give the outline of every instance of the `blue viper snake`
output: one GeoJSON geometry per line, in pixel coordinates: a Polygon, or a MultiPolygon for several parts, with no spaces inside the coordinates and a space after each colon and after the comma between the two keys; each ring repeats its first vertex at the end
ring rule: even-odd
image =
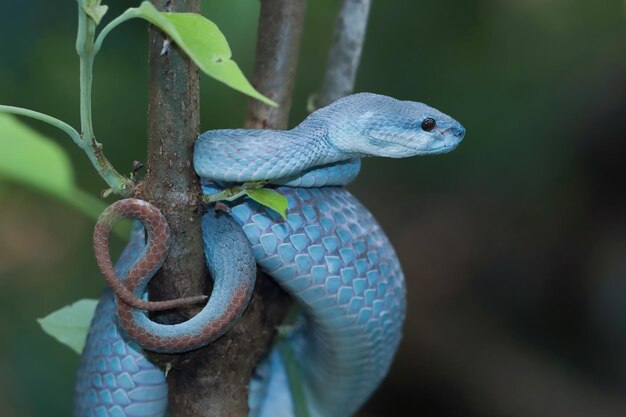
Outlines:
{"type": "MultiPolygon", "coordinates": [[[[143,349],[169,353],[186,351],[208,344],[229,329],[246,308],[257,265],[296,300],[303,312],[280,343],[289,343],[298,360],[308,412],[311,417],[349,417],[357,411],[385,377],[400,341],[405,311],[405,286],[401,267],[391,243],[369,211],[344,188],[359,172],[361,158],[371,156],[396,158],[445,153],[455,149],[466,133],[463,127],[452,118],[424,104],[368,93],[350,95],[314,112],[299,125],[288,131],[256,130],[212,130],[199,135],[194,148],[194,169],[203,181],[204,193],[214,193],[232,184],[265,180],[288,199],[287,219],[246,197],[231,202],[229,214],[208,210],[202,217],[205,258],[214,283],[213,293],[200,313],[185,323],[167,326],[151,322],[138,299],[145,297],[146,285],[158,266],[145,264],[152,256],[149,248],[167,237],[165,227],[141,216],[144,207],[159,211],[141,200],[120,200],[99,223],[94,239],[95,245],[107,246],[109,225],[121,216],[142,220],[146,229],[137,226],[113,273],[123,279],[122,289],[104,291],[96,311],[82,356],[75,389],[75,416],[164,417],[167,409],[167,387],[165,374],[145,358],[143,349]]],[[[258,366],[249,384],[249,417],[295,417],[283,360],[276,346],[258,366]]],[[[111,260],[99,261],[104,273],[111,260]]]]}

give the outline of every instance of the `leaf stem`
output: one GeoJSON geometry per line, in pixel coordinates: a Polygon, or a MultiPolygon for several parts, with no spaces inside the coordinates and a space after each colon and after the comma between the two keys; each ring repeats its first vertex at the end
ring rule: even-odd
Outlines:
{"type": "Polygon", "coordinates": [[[123,196],[130,195],[135,184],[129,179],[119,174],[106,158],[102,152],[101,145],[95,141],[91,142],[87,141],[81,136],[79,132],[70,125],[52,116],[32,110],[14,106],[0,105],[0,113],[8,113],[27,117],[47,123],[65,132],[86,154],[100,175],[111,188],[113,192],[123,196]]]}
{"type": "Polygon", "coordinates": [[[94,56],[91,54],[80,57],[80,104],[81,124],[82,136],[84,140],[95,140],[93,129],[92,112],[92,94],[93,66],[94,56]]]}
{"type": "Polygon", "coordinates": [[[79,1],[78,7],[79,19],[76,47],[76,51],[80,59],[80,105],[81,127],[83,138],[87,140],[94,138],[91,107],[92,99],[91,95],[92,87],[94,53],[95,23],[86,13],[83,8],[85,1],[79,1]]]}
{"type": "Polygon", "coordinates": [[[19,107],[3,105],[0,105],[0,113],[8,113],[28,117],[45,122],[53,126],[54,126],[68,134],[77,145],[82,148],[82,141],[81,136],[78,131],[68,124],[58,119],[43,113],[19,107]]]}
{"type": "Polygon", "coordinates": [[[94,46],[94,54],[98,52],[100,49],[104,40],[110,31],[122,23],[129,20],[137,17],[135,11],[137,9],[131,8],[132,9],[127,9],[124,13],[120,15],[107,24],[99,33],[95,41],[94,46]]]}

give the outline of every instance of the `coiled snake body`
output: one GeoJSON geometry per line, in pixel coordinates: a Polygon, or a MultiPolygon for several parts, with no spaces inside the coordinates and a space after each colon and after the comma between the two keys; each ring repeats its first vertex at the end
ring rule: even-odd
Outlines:
{"type": "MultiPolygon", "coordinates": [[[[302,307],[304,313],[286,339],[295,352],[304,380],[304,391],[309,414],[314,417],[348,417],[355,413],[385,376],[400,340],[405,310],[404,277],[392,246],[372,215],[343,187],[358,174],[361,156],[403,157],[448,152],[456,147],[466,132],[456,120],[426,105],[368,93],[351,95],[319,110],[291,131],[243,130],[213,130],[200,135],[194,150],[194,168],[205,183],[205,192],[212,193],[229,183],[265,180],[278,185],[277,190],[288,198],[287,219],[247,198],[232,205],[230,216],[209,211],[203,216],[202,225],[207,263],[215,283],[213,293],[203,311],[187,322],[170,326],[158,325],[129,303],[145,309],[132,297],[143,297],[148,281],[159,265],[145,265],[153,235],[144,245],[144,229],[136,228],[116,267],[117,276],[125,277],[123,288],[116,288],[117,302],[111,290],[106,290],[99,304],[82,357],[76,387],[75,416],[162,417],[166,413],[167,391],[165,375],[142,355],[141,348],[167,352],[184,351],[208,344],[232,326],[245,308],[253,285],[255,262],[284,288],[302,307]]],[[[288,417],[295,416],[284,367],[276,346],[258,367],[250,383],[250,417],[288,417]]],[[[114,216],[141,217],[139,200],[122,200],[99,224],[94,238],[97,253],[102,251],[114,216]]]]}

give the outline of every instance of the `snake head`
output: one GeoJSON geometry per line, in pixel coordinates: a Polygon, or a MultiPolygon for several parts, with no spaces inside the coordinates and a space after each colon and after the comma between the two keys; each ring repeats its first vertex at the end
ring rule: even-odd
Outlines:
{"type": "Polygon", "coordinates": [[[398,158],[421,155],[446,153],[456,148],[465,136],[465,130],[461,124],[449,116],[425,104],[411,101],[401,101],[390,97],[368,93],[360,93],[341,99],[330,106],[344,109],[334,114],[346,115],[339,120],[333,120],[329,125],[330,136],[333,140],[333,144],[344,152],[362,156],[376,156],[398,158]]]}

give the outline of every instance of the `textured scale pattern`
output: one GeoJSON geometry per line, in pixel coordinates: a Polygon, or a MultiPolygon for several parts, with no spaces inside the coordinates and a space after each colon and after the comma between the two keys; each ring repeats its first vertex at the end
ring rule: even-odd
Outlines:
{"type": "MultiPolygon", "coordinates": [[[[113,291],[107,289],[103,293],[92,321],[76,379],[75,392],[74,415],[84,417],[163,417],[167,404],[167,386],[163,372],[147,360],[141,348],[129,341],[117,324],[113,291]]],[[[119,259],[116,270],[119,276],[126,276],[130,267],[140,257],[145,245],[143,227],[136,227],[132,235],[131,240],[119,259]]]]}
{"type": "MultiPolygon", "coordinates": [[[[106,290],[101,298],[92,323],[82,355],[76,382],[74,416],[79,417],[164,417],[167,405],[167,387],[163,372],[149,362],[142,353],[142,347],[156,345],[154,350],[165,351],[187,349],[218,337],[235,324],[247,305],[252,292],[256,273],[256,263],[245,236],[238,225],[229,216],[216,214],[212,209],[202,217],[202,227],[205,256],[209,270],[214,280],[213,295],[206,306],[193,318],[179,325],[160,325],[149,320],[143,311],[132,310],[115,299],[112,290],[106,290]],[[126,326],[140,335],[131,339],[124,330],[126,326]],[[130,319],[129,314],[137,316],[135,321],[130,319]],[[156,339],[152,333],[163,335],[156,339]],[[140,339],[141,347],[135,342],[140,339]]],[[[146,243],[143,226],[137,226],[131,237],[131,241],[120,258],[115,273],[122,278],[125,286],[129,276],[145,258],[150,242],[146,243]]],[[[137,296],[143,296],[148,279],[126,287],[137,296]]],[[[148,222],[147,231],[155,224],[148,222]]]]}
{"type": "MultiPolygon", "coordinates": [[[[96,259],[101,270],[110,287],[117,293],[124,297],[126,302],[130,302],[135,298],[125,284],[140,282],[145,279],[150,279],[160,268],[167,254],[169,246],[169,227],[164,217],[157,208],[141,200],[133,199],[128,199],[112,203],[100,216],[94,228],[93,242],[96,259]],[[120,280],[113,268],[108,248],[111,229],[112,225],[124,218],[130,218],[142,221],[148,231],[148,242],[137,261],[131,266],[125,275],[125,283],[120,280]]],[[[138,300],[134,303],[145,307],[156,304],[138,300]]]]}
{"type": "Polygon", "coordinates": [[[310,168],[302,173],[272,181],[273,184],[283,185],[291,187],[304,187],[309,188],[314,187],[337,186],[343,185],[355,179],[360,171],[361,163],[360,158],[355,158],[345,161],[338,162],[333,164],[310,168]]]}
{"type": "MultiPolygon", "coordinates": [[[[203,309],[198,314],[186,321],[175,325],[163,325],[151,321],[145,313],[117,300],[118,321],[130,337],[146,349],[159,352],[170,353],[190,350],[198,348],[217,338],[235,324],[247,306],[253,290],[256,276],[256,262],[241,230],[229,216],[210,210],[202,216],[202,227],[205,257],[209,271],[213,279],[212,297],[203,309]]],[[[124,282],[127,288],[137,296],[142,296],[146,289],[149,279],[138,282],[124,282]]]]}
{"type": "MultiPolygon", "coordinates": [[[[187,350],[211,342],[236,321],[247,303],[253,283],[255,262],[284,288],[303,307],[303,314],[257,367],[249,386],[250,417],[296,417],[280,348],[288,344],[295,354],[302,375],[307,406],[312,417],[349,417],[359,409],[385,376],[400,341],[405,311],[404,279],[394,249],[370,212],[342,187],[357,176],[362,156],[402,157],[443,153],[455,149],[466,133],[456,120],[426,105],[368,93],[351,95],[313,113],[297,127],[288,131],[244,130],[216,130],[199,135],[194,152],[194,168],[203,181],[204,193],[213,193],[233,182],[265,180],[279,186],[278,190],[288,198],[287,220],[247,198],[231,204],[230,217],[209,212],[203,216],[202,227],[207,264],[215,281],[212,296],[202,312],[187,322],[171,326],[160,326],[150,322],[144,312],[127,307],[127,313],[115,313],[112,292],[105,292],[91,327],[76,384],[75,417],[165,417],[167,387],[162,372],[142,358],[139,347],[120,330],[119,323],[140,334],[140,346],[153,350],[171,352],[187,350]],[[432,118],[437,124],[431,129],[421,129],[424,118],[432,118]]],[[[118,276],[124,278],[135,260],[149,276],[151,269],[141,265],[146,247],[141,231],[136,231],[117,268],[118,276]]],[[[132,279],[114,292],[119,298],[127,290],[134,299],[144,298],[148,278],[132,279]]],[[[104,248],[103,230],[95,241],[102,252],[104,248]]],[[[151,231],[157,227],[147,223],[149,248],[151,231]]]]}
{"type": "Polygon", "coordinates": [[[91,325],[85,352],[81,360],[75,388],[75,416],[96,417],[162,417],[166,408],[168,391],[163,372],[148,361],[140,348],[127,342],[117,325],[113,292],[107,289],[101,299],[97,309],[95,318],[91,325]]]}
{"type": "Polygon", "coordinates": [[[146,349],[166,353],[196,349],[219,337],[234,324],[245,310],[253,289],[256,272],[255,260],[239,227],[227,215],[218,215],[211,209],[202,218],[204,250],[209,270],[214,281],[214,295],[200,313],[188,320],[175,326],[158,324],[150,320],[143,310],[166,309],[195,300],[206,300],[204,296],[157,302],[142,301],[150,280],[163,263],[169,249],[169,227],[163,214],[152,204],[136,199],[124,199],[114,203],[103,212],[95,226],[93,241],[99,267],[116,296],[118,321],[128,336],[146,349]],[[112,225],[123,218],[136,219],[143,224],[147,233],[147,242],[136,262],[129,269],[122,281],[113,269],[108,249],[108,241],[112,225]]]}
{"type": "MultiPolygon", "coordinates": [[[[400,340],[405,311],[405,292],[403,276],[395,253],[387,238],[371,214],[346,190],[340,187],[315,188],[309,189],[280,187],[279,191],[289,199],[287,222],[283,221],[276,213],[253,202],[238,205],[232,209],[232,214],[247,235],[259,265],[304,307],[306,320],[301,331],[305,348],[300,353],[308,391],[312,416],[347,416],[353,414],[380,382],[387,371],[400,340]]],[[[268,408],[267,416],[288,416],[288,404],[261,405],[264,400],[251,399],[251,406],[268,408]]]]}
{"type": "Polygon", "coordinates": [[[325,142],[325,131],[312,131],[304,137],[297,132],[234,129],[232,130],[214,130],[206,132],[201,135],[205,140],[196,142],[195,155],[212,155],[211,159],[201,158],[195,158],[194,163],[196,170],[201,177],[232,182],[238,182],[287,177],[299,173],[305,169],[315,165],[336,162],[324,157],[326,148],[332,147],[325,142]],[[259,159],[258,148],[264,148],[264,154],[272,157],[259,159]],[[245,147],[232,146],[239,141],[245,142],[245,147]],[[224,164],[215,165],[218,160],[224,164]]]}

